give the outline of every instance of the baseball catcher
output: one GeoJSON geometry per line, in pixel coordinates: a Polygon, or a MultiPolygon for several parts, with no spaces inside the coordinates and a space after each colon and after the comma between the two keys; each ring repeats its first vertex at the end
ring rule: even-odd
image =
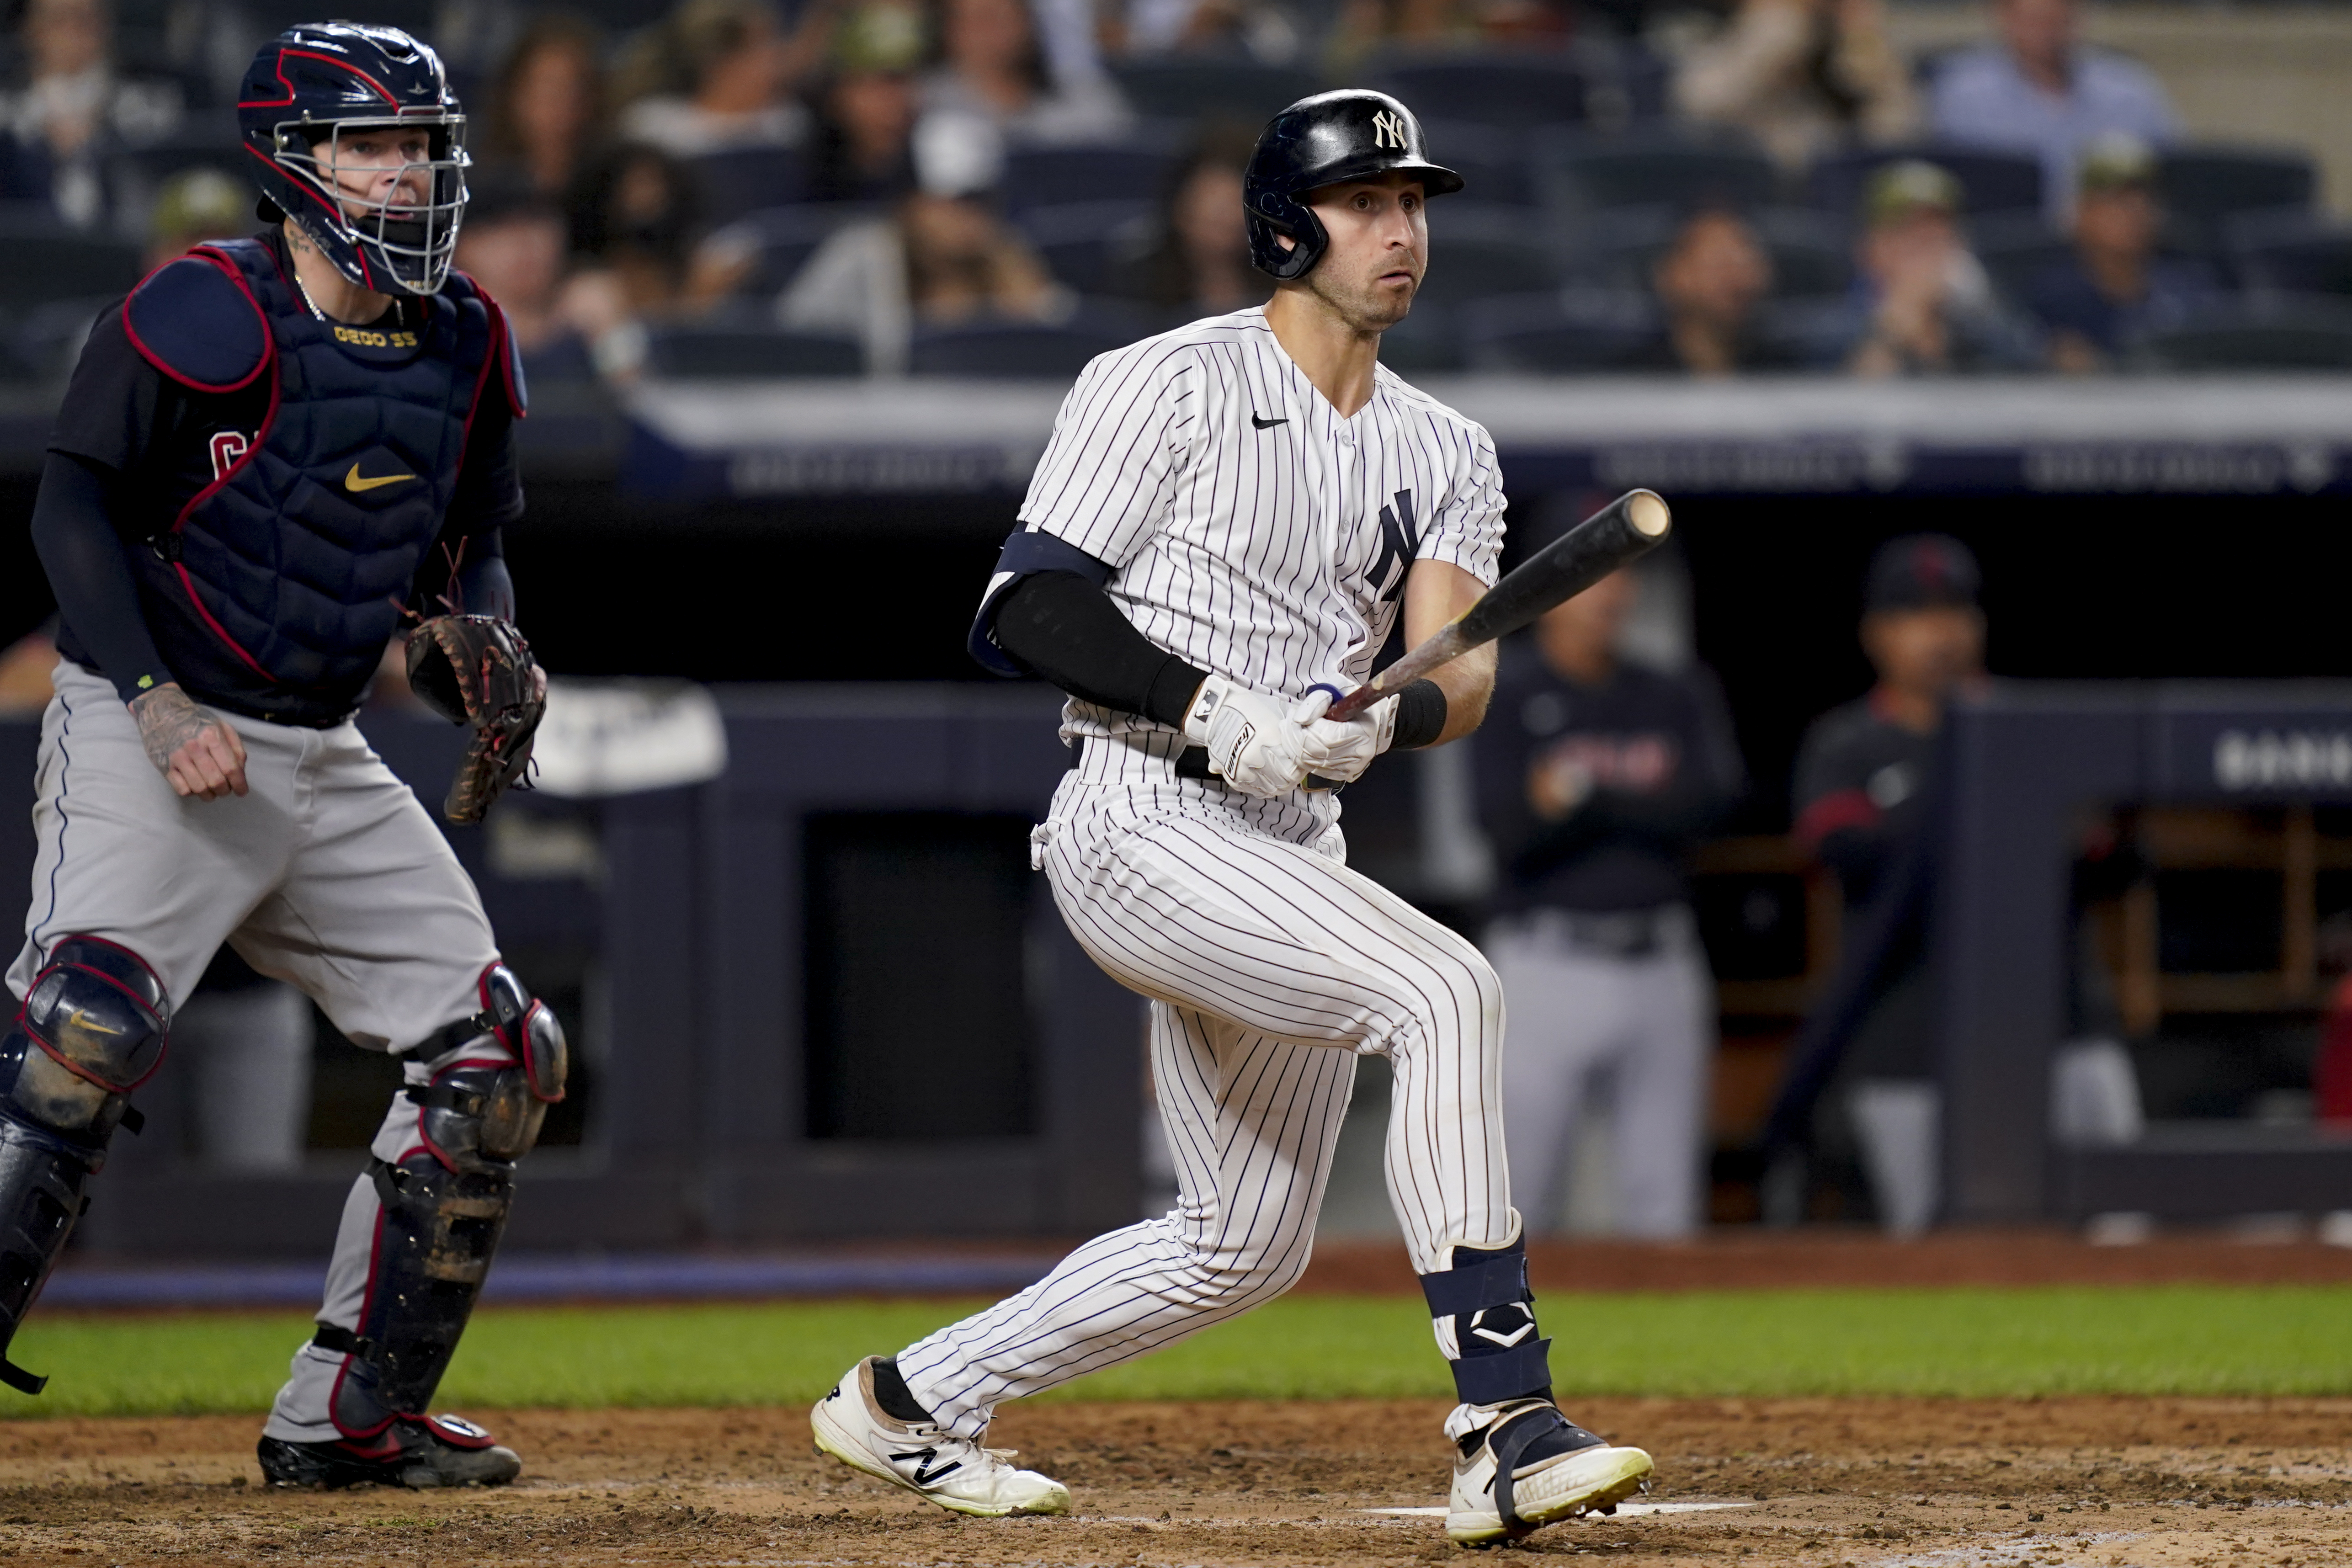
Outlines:
{"type": "MultiPolygon", "coordinates": [[[[295,26],[262,47],[242,82],[237,113],[265,231],[205,245],[154,272],[98,319],[68,387],[31,527],[63,619],[39,760],[37,861],[26,941],[6,978],[24,1007],[0,1042],[0,1354],[40,1291],[119,1127],[138,1130],[131,1096],[163,1063],[173,1018],[224,941],[255,969],[299,988],[354,1043],[397,1056],[404,1077],[343,1210],[315,1334],[298,1350],[258,1445],[263,1473],[276,1484],[434,1486],[510,1480],[520,1460],[476,1425],[427,1410],[468,1318],[511,1207],[516,1166],[564,1089],[568,1048],[554,1018],[502,961],[476,891],[423,806],[373,752],[352,718],[393,634],[414,618],[408,669],[428,703],[477,729],[446,814],[473,822],[525,768],[545,685],[519,633],[500,529],[522,511],[511,429],[526,409],[523,379],[499,306],[450,266],[466,195],[462,116],[434,51],[397,30],[339,23],[295,26]]],[[[0,1356],[0,1378],[30,1394],[45,1382],[0,1356]]]]}

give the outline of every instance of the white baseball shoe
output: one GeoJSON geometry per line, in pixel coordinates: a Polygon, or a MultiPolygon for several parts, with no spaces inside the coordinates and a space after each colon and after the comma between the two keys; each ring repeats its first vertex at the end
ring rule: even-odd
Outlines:
{"type": "Polygon", "coordinates": [[[1065,1513],[1070,1509],[1071,1496],[1063,1483],[1013,1465],[1013,1450],[990,1449],[948,1434],[930,1423],[900,1421],[885,1412],[876,1401],[873,1356],[860,1361],[811,1412],[816,1448],[856,1470],[898,1486],[951,1511],[983,1517],[1065,1513]]]}
{"type": "Polygon", "coordinates": [[[1489,1424],[1460,1440],[1467,1447],[1455,1462],[1446,1529],[1449,1539],[1464,1546],[1483,1546],[1524,1536],[1535,1529],[1589,1511],[1613,1512],[1616,1504],[1643,1488],[1654,1465],[1642,1449],[1613,1446],[1569,1422],[1549,1399],[1530,1399],[1504,1405],[1489,1424]]]}

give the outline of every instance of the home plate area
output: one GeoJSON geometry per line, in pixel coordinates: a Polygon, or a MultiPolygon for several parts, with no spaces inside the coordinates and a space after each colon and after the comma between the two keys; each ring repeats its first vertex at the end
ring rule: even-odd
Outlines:
{"type": "MultiPolygon", "coordinates": [[[[813,1455],[799,1408],[479,1413],[528,1457],[523,1480],[500,1490],[289,1492],[263,1489],[252,1461],[253,1421],[215,1418],[18,1421],[0,1429],[0,1557],[43,1563],[973,1564],[1384,1564],[1470,1560],[1443,1537],[1444,1407],[1432,1402],[1041,1404],[1004,1410],[990,1440],[1071,1485],[1078,1510],[1072,1517],[982,1521],[951,1516],[813,1455]]],[[[1573,1415],[1611,1437],[1648,1447],[1659,1461],[1654,1491],[1605,1515],[1553,1525],[1503,1552],[1638,1563],[1950,1568],[1979,1564],[2302,1568],[2352,1562],[2352,1400],[2081,1399],[1579,1400],[1573,1415]]]]}

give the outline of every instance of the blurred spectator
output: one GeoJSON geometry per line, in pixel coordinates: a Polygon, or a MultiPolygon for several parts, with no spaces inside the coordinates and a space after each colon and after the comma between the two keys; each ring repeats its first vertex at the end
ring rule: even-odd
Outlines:
{"type": "Polygon", "coordinates": [[[789,36],[770,0],[686,0],[646,37],[627,75],[631,96],[618,123],[623,137],[684,159],[749,149],[796,150],[807,140],[808,118],[792,93],[814,62],[820,40],[830,24],[830,7],[813,4],[800,30],[789,36]]]}
{"type": "Polygon", "coordinates": [[[112,60],[112,16],[103,0],[27,0],[19,34],[26,75],[24,83],[0,95],[0,122],[9,130],[5,170],[0,170],[0,199],[46,203],[65,224],[82,228],[94,227],[110,216],[105,156],[118,147],[152,144],[172,134],[181,116],[181,93],[173,84],[128,81],[117,77],[112,60]]]}
{"type": "Polygon", "coordinates": [[[1066,319],[1076,303],[1074,295],[1054,281],[1037,256],[982,202],[983,165],[957,143],[918,142],[919,185],[887,216],[845,225],[816,250],[777,303],[777,320],[785,327],[853,334],[863,341],[869,372],[887,375],[903,372],[915,327],[952,325],[991,319],[1043,322],[1066,319]]]}
{"type": "Polygon", "coordinates": [[[603,138],[605,126],[602,35],[593,24],[569,14],[554,13],[540,16],[523,30],[489,84],[486,132],[476,153],[488,174],[515,171],[543,196],[561,197],[574,183],[603,138]]]}
{"type": "Polygon", "coordinates": [[[741,259],[730,252],[705,252],[699,248],[699,210],[695,186],[676,160],[652,147],[625,144],[610,152],[589,170],[572,216],[572,251],[580,269],[564,289],[562,311],[592,345],[597,369],[609,379],[626,381],[637,374],[646,355],[647,321],[689,319],[729,293],[740,275],[741,259]]]}
{"type": "Polygon", "coordinates": [[[1254,133],[1239,126],[1222,125],[1203,131],[1163,192],[1149,247],[1114,270],[1110,291],[1185,319],[1229,312],[1265,299],[1269,286],[1250,264],[1243,203],[1243,174],[1255,141],[1254,133]]]}
{"type": "Polygon", "coordinates": [[[1058,51],[1050,48],[1030,0],[939,0],[938,64],[922,83],[922,108],[933,133],[1005,146],[1083,144],[1118,139],[1129,129],[1131,118],[1117,89],[1088,49],[1083,53],[1067,45],[1058,51]]]}
{"type": "Polygon", "coordinates": [[[1641,580],[1622,570],[1544,615],[1529,637],[1507,646],[1489,717],[1475,740],[1482,821],[1505,868],[1487,946],[1512,1016],[1512,1045],[1503,1067],[1512,1186],[1532,1232],[1557,1228],[1551,1201],[1570,1165],[1580,1111],[1607,1082],[1613,1086],[1613,1193],[1605,1206],[1614,1230],[1644,1237],[1685,1236],[1700,1223],[1703,1113],[1714,1030],[1713,988],[1689,906],[1684,857],[1742,792],[1744,772],[1718,686],[1701,666],[1669,674],[1622,660],[1621,642],[1641,580]]]}
{"type": "Polygon", "coordinates": [[[829,76],[817,90],[819,107],[810,195],[817,201],[877,202],[896,199],[913,186],[911,143],[918,106],[916,73],[927,52],[922,14],[909,6],[873,3],[852,13],[835,35],[829,76]]]}
{"type": "Polygon", "coordinates": [[[1908,72],[1888,42],[1882,0],[1744,0],[1719,34],[1684,52],[1673,88],[1682,111],[1696,120],[1737,127],[1756,137],[1775,160],[1788,169],[1800,169],[1827,151],[1853,142],[1883,143],[1901,139],[1913,130],[1918,114],[1908,72]]]}
{"type": "Polygon", "coordinates": [[[252,189],[216,169],[198,166],[173,176],[160,187],[151,212],[144,266],[151,270],[184,255],[193,246],[205,241],[241,235],[256,226],[252,189]]]}
{"type": "Polygon", "coordinates": [[[1324,63],[1327,78],[1341,79],[1359,70],[1370,57],[1388,48],[1410,46],[1424,49],[1465,48],[1475,45],[1480,37],[1479,17],[1474,0],[1348,0],[1325,40],[1324,63]]]}
{"type": "Polygon", "coordinates": [[[1297,26],[1282,8],[1263,0],[1130,0],[1122,12],[1107,17],[1106,35],[1115,53],[1135,58],[1164,54],[1244,51],[1254,59],[1271,64],[1285,64],[1297,57],[1303,42],[1297,26]]]}
{"type": "Polygon", "coordinates": [[[2082,160],[2073,222],[2074,255],[2035,278],[2027,291],[2027,304],[2047,332],[2050,364],[2061,371],[2082,372],[2107,368],[2130,340],[2153,327],[2174,324],[2219,292],[2210,272],[2197,263],[2156,255],[2163,215],[2154,193],[2156,157],[2145,142],[2125,132],[2112,132],[2092,141],[2082,160]]]}
{"type": "Polygon", "coordinates": [[[1745,217],[1729,209],[1706,208],[1689,216],[1653,268],[1653,284],[1666,331],[1624,368],[1685,371],[1695,376],[1712,378],[1789,363],[1792,357],[1763,341],[1758,331],[1758,308],[1770,291],[1773,280],[1771,259],[1745,217]]]}
{"type": "MultiPolygon", "coordinates": [[[[1980,577],[1975,558],[1958,539],[1929,534],[1896,538],[1875,553],[1866,575],[1860,641],[1879,679],[1866,696],[1821,716],[1809,729],[1799,751],[1794,789],[1796,841],[1835,872],[1844,896],[1849,943],[1861,943],[1874,900],[1904,900],[1917,890],[1897,884],[1893,869],[1917,846],[1926,824],[1923,804],[1946,708],[1957,693],[1983,684],[1985,622],[1979,605],[1980,577]]],[[[1897,920],[1888,912],[1875,978],[1843,1051],[1838,1081],[1846,1086],[1843,1107],[1884,1224],[1906,1234],[1922,1228],[1933,1215],[1937,1189],[1932,995],[1924,943],[1924,901],[1912,896],[1897,920]]],[[[1835,1119],[1824,1131],[1837,1143],[1835,1119]]]]}
{"type": "Polygon", "coordinates": [[[473,194],[458,242],[455,264],[499,302],[525,364],[527,381],[586,379],[593,361],[592,340],[596,328],[611,329],[608,318],[583,310],[593,285],[577,300],[567,295],[565,270],[568,236],[565,214],[553,202],[518,183],[506,185],[488,183],[473,194]]]}
{"type": "Polygon", "coordinates": [[[2030,332],[1995,298],[1990,279],[1962,237],[1957,220],[1962,193],[1956,179],[1938,166],[1916,160],[1887,164],[1873,173],[1864,196],[1865,232],[1859,243],[1855,289],[1838,326],[1850,371],[1865,378],[1960,371],[2028,368],[2039,363],[2030,332]]]}
{"type": "Polygon", "coordinates": [[[2159,146],[2179,135],[2177,120],[2163,87],[2149,70],[2130,59],[2077,47],[2077,0],[1993,0],[2000,39],[1955,55],[1936,72],[1930,89],[1930,120],[1935,135],[1951,141],[2032,152],[2043,167],[2045,208],[2054,221],[2063,222],[2075,183],[2074,164],[2078,152],[2102,132],[2121,131],[2159,146]]]}

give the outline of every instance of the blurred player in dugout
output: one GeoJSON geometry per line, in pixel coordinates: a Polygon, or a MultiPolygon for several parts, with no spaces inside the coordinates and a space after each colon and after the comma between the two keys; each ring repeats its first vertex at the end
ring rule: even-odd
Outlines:
{"type": "MultiPolygon", "coordinates": [[[[1947,536],[1925,534],[1895,538],[1879,549],[1866,572],[1859,640],[1878,678],[1869,693],[1815,719],[1801,745],[1793,787],[1794,838],[1838,877],[1849,933],[1888,882],[1890,871],[1922,826],[1923,799],[1947,706],[1957,693],[1983,686],[1985,627],[1978,561],[1962,543],[1947,536]]],[[[1838,1078],[1845,1121],[1832,1113],[1821,1126],[1823,1153],[1858,1152],[1883,1223],[1905,1233],[1924,1228],[1934,1208],[1937,1104],[1933,1084],[1934,1016],[1922,925],[1907,921],[1843,1051],[1838,1078]]]]}
{"type": "Polygon", "coordinates": [[[1572,1168],[1579,1180],[1566,1207],[1572,1227],[1653,1238],[1685,1236],[1700,1223],[1705,1103],[1716,1023],[1713,986],[1688,901],[1684,861],[1697,840],[1720,821],[1744,790],[1744,768],[1716,679],[1687,657],[1687,636],[1675,623],[1665,574],[1625,570],[1559,606],[1504,649],[1488,720],[1475,737],[1481,818],[1500,861],[1495,922],[1484,946],[1503,985],[1510,1025],[1503,1071],[1511,1184],[1531,1231],[1561,1229],[1559,1193],[1572,1168]],[[1606,1124],[1605,1149],[1578,1146],[1606,1124]],[[1643,623],[1664,634],[1628,636],[1643,623]]]}

